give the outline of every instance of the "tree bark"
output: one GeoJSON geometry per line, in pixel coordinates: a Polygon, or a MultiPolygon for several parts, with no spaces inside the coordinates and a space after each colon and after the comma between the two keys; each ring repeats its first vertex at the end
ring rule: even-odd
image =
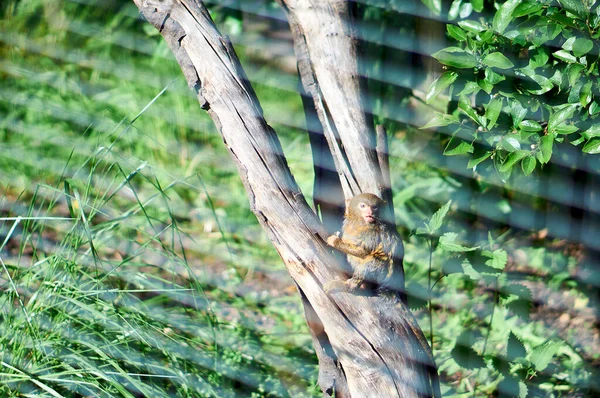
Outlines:
{"type": "MultiPolygon", "coordinates": [[[[284,262],[290,274],[318,320],[335,356],[336,366],[343,370],[335,377],[345,377],[348,393],[353,397],[382,396],[418,397],[435,395],[437,375],[432,357],[424,337],[414,318],[402,303],[380,298],[341,293],[329,297],[322,289],[322,284],[334,278],[339,273],[340,263],[324,242],[327,232],[307,203],[289,170],[279,141],[274,131],[266,122],[256,96],[246,77],[230,42],[217,31],[204,4],[196,0],[134,0],[144,17],[158,29],[174,53],[190,86],[196,93],[201,107],[209,112],[235,162],[249,198],[251,208],[284,262]]],[[[380,193],[380,173],[361,170],[365,165],[350,163],[351,153],[361,153],[373,163],[378,162],[373,143],[364,141],[368,134],[354,132],[357,148],[345,147],[349,162],[342,167],[347,189],[357,193],[362,191],[380,193]]],[[[355,102],[337,125],[344,126],[361,115],[354,113],[361,105],[355,102]]],[[[315,331],[319,327],[309,318],[315,331]]]]}
{"type": "Polygon", "coordinates": [[[278,0],[286,12],[294,40],[294,46],[301,78],[304,88],[312,97],[339,174],[345,197],[350,198],[362,192],[370,192],[382,197],[382,177],[377,161],[375,136],[373,132],[373,127],[364,111],[360,75],[358,70],[356,41],[351,30],[351,25],[347,23],[349,16],[349,6],[347,0],[278,0]]]}

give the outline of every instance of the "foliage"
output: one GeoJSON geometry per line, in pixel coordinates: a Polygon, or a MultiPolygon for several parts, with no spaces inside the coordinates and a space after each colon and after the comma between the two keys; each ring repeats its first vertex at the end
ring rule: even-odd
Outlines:
{"type": "Polygon", "coordinates": [[[523,1],[515,0],[486,2],[454,0],[448,12],[447,36],[455,43],[432,54],[447,69],[430,87],[426,100],[431,101],[447,90],[450,103],[447,111],[438,113],[424,128],[440,127],[449,137],[444,153],[449,156],[461,155],[470,157],[468,167],[475,169],[492,165],[504,181],[518,167],[525,176],[549,162],[556,146],[568,143],[589,154],[600,154],[600,131],[597,120],[600,114],[600,96],[598,55],[600,47],[600,9],[595,1],[579,0],[561,0],[523,1]]]}
{"type": "MultiPolygon", "coordinates": [[[[0,302],[0,395],[107,396],[215,396],[313,396],[318,369],[298,297],[290,292],[279,258],[252,215],[240,179],[215,128],[183,81],[179,67],[160,37],[148,29],[131,1],[65,2],[32,0],[2,3],[0,82],[0,302]]],[[[258,69],[252,73],[267,116],[276,113],[289,124],[297,116],[285,114],[301,106],[300,99],[268,83],[272,73],[258,69]],[[286,111],[280,110],[279,102],[287,103],[286,111]]],[[[292,160],[303,157],[309,140],[271,118],[292,160]]],[[[293,166],[299,184],[306,184],[310,165],[293,166]]]]}
{"type": "MultiPolygon", "coordinates": [[[[451,232],[440,233],[450,210],[451,202],[446,202],[417,233],[418,239],[428,239],[430,249],[429,254],[428,287],[421,287],[413,282],[409,287],[409,303],[416,309],[428,303],[430,323],[429,335],[434,347],[441,356],[440,369],[443,373],[452,374],[466,372],[478,391],[488,396],[496,392],[502,396],[521,397],[545,395],[560,391],[562,383],[575,384],[589,383],[590,373],[581,369],[582,359],[565,341],[556,338],[540,339],[539,331],[531,317],[533,295],[527,280],[520,280],[506,271],[509,257],[506,249],[515,245],[502,237],[494,238],[489,234],[487,241],[477,246],[466,246],[457,242],[458,234],[451,232]],[[434,329],[434,317],[443,318],[434,329]],[[437,267],[432,268],[432,256],[436,259],[437,267]],[[427,291],[427,303],[423,299],[423,291],[427,291]],[[551,362],[553,368],[551,373],[547,370],[551,362]],[[433,311],[433,307],[443,309],[439,312],[433,311]],[[434,330],[439,336],[433,340],[434,330]],[[445,304],[451,300],[455,300],[453,304],[445,304]]],[[[460,388],[448,389],[445,395],[459,392],[460,388]]],[[[460,384],[466,383],[466,379],[461,379],[460,384]]]]}

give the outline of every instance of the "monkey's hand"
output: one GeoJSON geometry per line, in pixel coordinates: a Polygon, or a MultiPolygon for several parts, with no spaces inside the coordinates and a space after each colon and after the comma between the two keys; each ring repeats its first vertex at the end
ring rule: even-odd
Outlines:
{"type": "Polygon", "coordinates": [[[336,248],[339,247],[341,240],[341,239],[339,236],[339,231],[337,234],[329,236],[327,239],[327,243],[328,245],[336,248]]]}
{"type": "Polygon", "coordinates": [[[351,242],[345,240],[341,238],[337,235],[332,235],[327,238],[327,244],[332,247],[345,253],[356,257],[363,258],[367,257],[370,253],[368,250],[361,246],[355,244],[351,242]]]}

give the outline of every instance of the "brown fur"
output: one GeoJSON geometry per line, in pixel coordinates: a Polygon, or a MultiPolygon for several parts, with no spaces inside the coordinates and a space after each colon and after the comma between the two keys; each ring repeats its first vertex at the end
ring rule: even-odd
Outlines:
{"type": "Polygon", "coordinates": [[[354,292],[361,288],[373,287],[380,291],[390,291],[404,299],[404,274],[402,262],[403,252],[402,240],[393,226],[381,219],[381,210],[385,203],[382,199],[373,194],[365,193],[353,197],[347,205],[342,231],[342,236],[332,235],[326,240],[329,245],[347,254],[347,259],[352,269],[353,274],[351,278],[344,281],[337,279],[326,283],[324,287],[326,292],[343,291],[354,292]],[[375,219],[371,222],[365,221],[364,214],[372,214],[375,219]]]}

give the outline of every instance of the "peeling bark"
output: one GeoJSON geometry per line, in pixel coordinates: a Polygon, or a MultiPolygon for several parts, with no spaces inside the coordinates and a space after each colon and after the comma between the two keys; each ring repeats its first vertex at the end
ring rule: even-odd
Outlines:
{"type": "Polygon", "coordinates": [[[339,174],[345,197],[350,198],[362,192],[368,192],[382,196],[382,177],[377,164],[375,136],[364,110],[361,93],[361,81],[356,60],[357,46],[348,24],[340,16],[349,16],[349,3],[344,0],[278,0],[286,12],[294,40],[294,48],[298,63],[300,75],[304,88],[312,97],[339,174]]]}
{"type": "MultiPolygon", "coordinates": [[[[324,241],[328,233],[307,203],[289,170],[279,141],[274,131],[266,122],[256,96],[229,41],[219,34],[203,4],[196,0],[134,0],[144,17],[158,29],[174,53],[190,86],[196,93],[202,108],[209,112],[236,164],[250,201],[251,208],[281,257],[309,307],[307,317],[313,331],[317,340],[326,335],[322,343],[325,362],[330,361],[338,370],[331,378],[339,388],[334,392],[355,397],[379,396],[421,397],[434,395],[435,387],[434,372],[435,366],[426,342],[413,316],[402,303],[382,298],[343,293],[329,296],[322,291],[322,284],[336,277],[341,265],[324,241]]],[[[356,192],[366,191],[381,194],[381,174],[376,167],[363,170],[364,164],[355,164],[355,158],[368,160],[377,165],[377,156],[368,133],[359,131],[349,133],[357,143],[355,148],[344,145],[347,161],[342,167],[347,191],[356,192]]],[[[361,116],[355,112],[361,105],[356,100],[344,115],[329,114],[321,101],[323,114],[341,130],[361,116]]],[[[323,388],[331,391],[331,384],[325,379],[323,388]]],[[[332,65],[322,64],[315,69],[329,68],[333,71],[332,65]]],[[[336,134],[331,125],[329,133],[336,134]]]]}

